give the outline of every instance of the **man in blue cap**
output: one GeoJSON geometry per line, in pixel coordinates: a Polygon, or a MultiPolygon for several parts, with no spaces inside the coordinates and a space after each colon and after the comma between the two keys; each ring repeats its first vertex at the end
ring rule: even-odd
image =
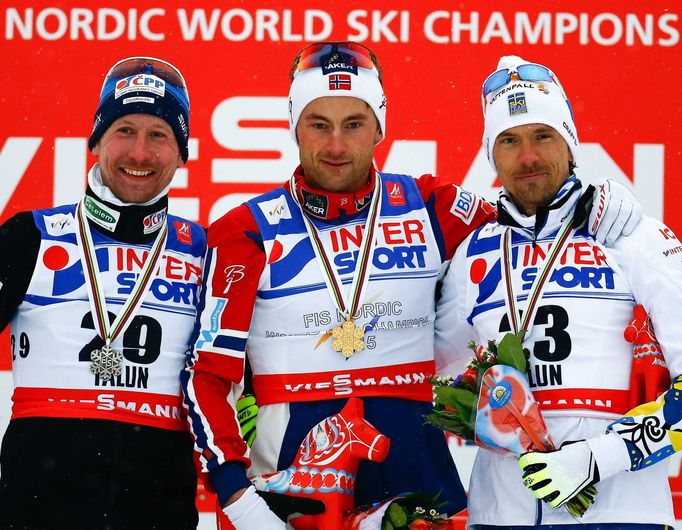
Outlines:
{"type": "Polygon", "coordinates": [[[176,169],[188,160],[189,98],[184,78],[174,66],[157,58],[135,57],[116,62],[105,78],[88,146],[99,160],[90,170],[84,198],[76,204],[18,213],[0,228],[0,329],[11,326],[14,386],[12,417],[2,443],[0,486],[0,527],[40,529],[194,529],[199,521],[195,506],[196,480],[191,441],[183,418],[178,375],[183,366],[196,314],[196,300],[205,249],[205,232],[201,226],[167,213],[168,191],[176,169]]]}

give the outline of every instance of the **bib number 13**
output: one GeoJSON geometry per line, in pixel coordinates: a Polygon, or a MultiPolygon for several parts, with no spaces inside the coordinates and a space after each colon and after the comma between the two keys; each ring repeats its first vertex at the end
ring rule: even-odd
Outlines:
{"type": "MultiPolygon", "coordinates": [[[[571,337],[567,330],[569,323],[569,317],[567,312],[562,306],[554,305],[546,305],[538,308],[533,323],[533,330],[544,330],[544,338],[537,339],[533,344],[531,353],[539,360],[547,362],[558,362],[567,358],[570,354],[572,347],[571,337]]],[[[499,332],[510,332],[511,328],[507,314],[505,314],[500,324],[499,332]]]]}

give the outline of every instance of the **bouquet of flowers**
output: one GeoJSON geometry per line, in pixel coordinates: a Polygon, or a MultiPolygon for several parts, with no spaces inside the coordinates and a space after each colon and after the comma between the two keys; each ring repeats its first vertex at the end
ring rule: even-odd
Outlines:
{"type": "MultiPolygon", "coordinates": [[[[522,347],[521,339],[513,333],[507,333],[500,342],[488,341],[487,347],[470,342],[468,346],[474,353],[464,373],[453,379],[440,377],[431,379],[434,386],[434,410],[425,418],[428,423],[487,449],[503,452],[511,452],[517,455],[530,451],[550,451],[555,449],[538,406],[529,388],[525,373],[527,368],[530,352],[522,347]]],[[[592,503],[597,491],[593,485],[585,488],[565,505],[573,517],[581,517],[592,503]]]]}
{"type": "Polygon", "coordinates": [[[437,499],[421,493],[410,493],[374,506],[370,509],[357,511],[345,516],[342,530],[451,530],[455,529],[454,522],[441,516],[439,509],[444,503],[439,503],[437,499]]]}

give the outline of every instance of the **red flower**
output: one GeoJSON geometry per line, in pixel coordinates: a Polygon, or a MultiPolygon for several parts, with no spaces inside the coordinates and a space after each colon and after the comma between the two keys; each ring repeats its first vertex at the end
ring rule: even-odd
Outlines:
{"type": "Polygon", "coordinates": [[[417,519],[410,523],[409,528],[411,530],[434,530],[434,524],[424,519],[419,518],[421,519],[417,519]]]}
{"type": "Polygon", "coordinates": [[[471,385],[475,385],[477,380],[477,372],[475,369],[469,368],[462,375],[462,381],[466,383],[471,385]]]}

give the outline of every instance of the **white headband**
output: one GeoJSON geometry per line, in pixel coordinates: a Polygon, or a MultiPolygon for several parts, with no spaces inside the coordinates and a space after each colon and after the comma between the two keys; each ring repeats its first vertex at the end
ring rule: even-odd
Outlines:
{"type": "Polygon", "coordinates": [[[383,139],[386,131],[386,101],[381,83],[375,72],[365,68],[357,67],[357,74],[349,71],[334,72],[323,74],[321,68],[311,68],[297,73],[291,84],[289,96],[290,131],[293,139],[298,146],[296,127],[301,114],[307,105],[312,101],[319,98],[329,96],[333,97],[338,96],[353,97],[365,101],[370,107],[378,120],[383,139]]]}
{"type": "MultiPolygon", "coordinates": [[[[516,126],[537,123],[548,125],[557,131],[567,143],[574,161],[577,161],[578,136],[569,105],[562,88],[553,82],[541,81],[510,80],[506,85],[484,97],[484,122],[483,146],[491,166],[497,171],[493,156],[493,149],[496,138],[504,131],[516,126]]],[[[511,70],[520,65],[529,62],[517,56],[502,56],[496,70],[507,68],[511,70]]]]}

